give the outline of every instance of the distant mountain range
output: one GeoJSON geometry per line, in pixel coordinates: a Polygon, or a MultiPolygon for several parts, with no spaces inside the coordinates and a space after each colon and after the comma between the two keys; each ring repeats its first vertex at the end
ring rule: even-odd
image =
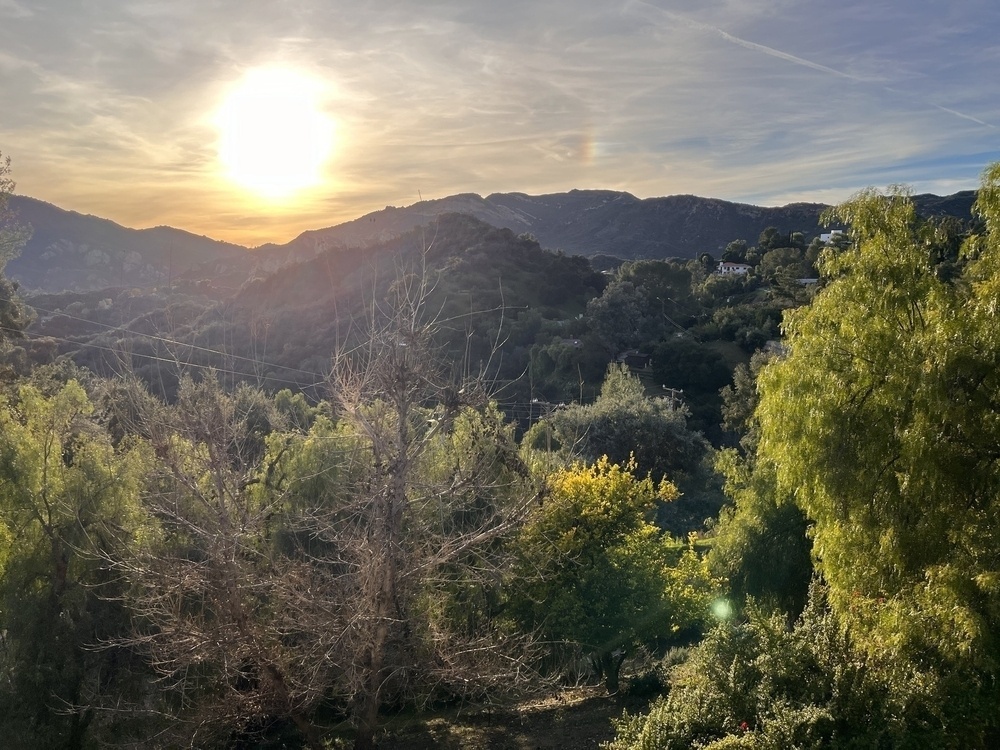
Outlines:
{"type": "MultiPolygon", "coordinates": [[[[285,245],[266,245],[252,250],[167,227],[137,230],[125,228],[108,220],[68,211],[32,198],[14,195],[10,204],[23,222],[32,225],[33,236],[19,257],[8,263],[7,273],[29,291],[89,291],[114,286],[153,287],[184,279],[206,280],[233,287],[292,262],[302,262],[329,248],[355,248],[392,239],[448,213],[468,214],[494,226],[533,236],[543,247],[573,255],[609,254],[624,259],[681,257],[690,259],[705,251],[717,256],[731,240],[742,239],[753,245],[763,230],[771,225],[783,232],[800,231],[808,238],[820,233],[819,217],[826,205],[798,202],[781,207],[761,207],[687,195],[644,199],[622,192],[595,190],[574,190],[566,193],[532,196],[520,193],[497,193],[483,198],[474,194],[461,194],[400,208],[389,207],[336,226],[307,231],[285,245]]],[[[969,219],[975,191],[965,191],[950,196],[918,195],[914,199],[920,215],[948,215],[969,219]]]]}

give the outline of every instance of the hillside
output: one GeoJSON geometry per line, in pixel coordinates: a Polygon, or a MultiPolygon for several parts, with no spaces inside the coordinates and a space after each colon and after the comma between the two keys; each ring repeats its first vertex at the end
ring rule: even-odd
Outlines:
{"type": "MultiPolygon", "coordinates": [[[[603,253],[626,259],[694,258],[705,252],[716,255],[733,239],[743,239],[752,245],[764,229],[773,226],[784,232],[801,231],[809,239],[823,231],[818,218],[827,205],[811,203],[794,203],[781,207],[762,207],[688,195],[641,199],[624,192],[596,190],[574,190],[566,193],[532,196],[521,193],[496,193],[483,198],[474,194],[462,194],[441,199],[422,201],[405,208],[390,207],[336,226],[305,232],[287,245],[265,245],[257,252],[276,266],[291,259],[310,257],[330,247],[353,247],[389,240],[446,213],[466,213],[494,226],[532,235],[543,247],[585,257],[603,253]]],[[[951,215],[967,220],[976,194],[971,190],[949,196],[919,195],[913,200],[919,214],[927,216],[951,215]]]]}
{"type": "MultiPolygon", "coordinates": [[[[799,202],[772,209],[688,195],[641,199],[621,191],[575,190],[564,193],[535,196],[518,193],[495,193],[484,198],[474,194],[461,194],[399,208],[390,207],[329,228],[307,231],[285,245],[265,245],[253,250],[168,227],[135,230],[98,217],[71,212],[32,198],[13,195],[10,207],[34,232],[20,256],[8,263],[7,273],[27,291],[50,293],[64,291],[89,292],[111,287],[149,287],[178,282],[211,284],[218,290],[237,290],[250,278],[261,278],[289,264],[307,260],[329,251],[346,251],[390,242],[447,214],[465,214],[496,228],[531,236],[544,248],[582,256],[607,255],[625,259],[693,258],[705,252],[718,256],[729,242],[742,238],[752,245],[765,228],[774,226],[782,232],[802,231],[807,240],[821,231],[819,217],[826,205],[799,202]]],[[[969,219],[974,192],[967,191],[948,196],[920,195],[913,199],[919,214],[969,219]]]]}
{"type": "Polygon", "coordinates": [[[40,316],[30,329],[32,339],[54,337],[51,355],[64,354],[105,375],[118,361],[112,350],[121,348],[124,333],[138,373],[161,380],[162,360],[178,357],[194,366],[216,366],[251,377],[262,376],[272,385],[305,387],[322,380],[336,345],[353,335],[369,313],[373,300],[384,300],[401,272],[411,272],[424,264],[432,289],[427,306],[443,322],[444,345],[458,358],[467,357],[474,366],[488,359],[501,330],[507,350],[502,369],[505,377],[517,377],[527,365],[529,350],[543,326],[551,327],[555,336],[562,319],[583,314],[588,300],[601,293],[606,278],[592,270],[585,259],[543,250],[537,242],[462,214],[439,216],[431,225],[364,249],[331,248],[306,261],[289,263],[268,275],[259,271],[237,291],[219,294],[212,284],[175,284],[169,292],[147,291],[137,296],[133,290],[118,288],[89,293],[33,294],[28,300],[40,316]],[[211,355],[212,351],[229,351],[239,364],[211,355]],[[247,360],[265,360],[264,370],[247,367],[247,360]]]}
{"type": "Polygon", "coordinates": [[[90,291],[115,286],[148,287],[166,283],[192,273],[202,279],[221,279],[236,270],[245,278],[253,258],[245,248],[169,227],[159,227],[137,230],[124,227],[109,220],[65,210],[48,203],[24,196],[12,196],[10,206],[21,222],[33,228],[31,238],[18,257],[9,262],[5,271],[26,290],[55,291],[90,291]]]}

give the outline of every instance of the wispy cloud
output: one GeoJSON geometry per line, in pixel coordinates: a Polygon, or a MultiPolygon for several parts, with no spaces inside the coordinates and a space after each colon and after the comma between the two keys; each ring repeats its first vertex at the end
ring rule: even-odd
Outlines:
{"type": "Polygon", "coordinates": [[[340,0],[220,0],[212,3],[121,0],[58,7],[0,0],[0,94],[5,110],[0,149],[14,157],[19,187],[25,193],[133,225],[170,224],[251,244],[288,238],[299,231],[346,220],[373,209],[459,192],[548,192],[579,187],[621,188],[642,196],[689,192],[763,203],[821,194],[842,197],[867,184],[908,180],[917,185],[976,185],[969,159],[999,156],[995,124],[1000,122],[999,44],[1000,8],[990,0],[948,4],[919,0],[907,4],[792,0],[571,0],[494,2],[441,0],[418,4],[403,0],[361,5],[340,0]],[[217,172],[212,111],[248,68],[270,64],[299,67],[329,84],[325,106],[336,121],[339,141],[325,185],[294,204],[262,205],[222,181],[217,172]]]}

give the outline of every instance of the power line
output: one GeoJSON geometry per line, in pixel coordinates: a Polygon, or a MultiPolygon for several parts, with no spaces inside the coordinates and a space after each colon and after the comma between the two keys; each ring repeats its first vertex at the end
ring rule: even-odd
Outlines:
{"type": "MultiPolygon", "coordinates": [[[[298,381],[257,373],[243,372],[210,365],[204,365],[188,362],[181,363],[177,360],[155,355],[129,352],[128,356],[152,361],[161,362],[193,369],[208,370],[225,374],[293,385],[301,389],[312,388],[327,384],[325,379],[314,383],[304,384],[298,381]]],[[[36,340],[47,339],[69,344],[81,348],[89,348],[108,352],[120,357],[125,353],[110,347],[92,343],[82,343],[65,338],[42,333],[24,332],[19,329],[0,325],[0,330],[22,335],[36,340]]],[[[303,370],[298,371],[322,377],[315,373],[303,370]]],[[[223,356],[229,356],[224,353],[214,352],[223,356]]],[[[260,362],[256,364],[265,365],[269,363],[260,362]]],[[[247,358],[240,358],[253,362],[247,358]]],[[[272,365],[277,368],[281,365],[272,365]]]]}
{"type": "MultiPolygon", "coordinates": [[[[322,374],[299,368],[282,365],[233,354],[210,348],[157,335],[133,331],[124,326],[113,326],[69,314],[64,312],[47,310],[43,308],[27,305],[36,311],[52,315],[57,315],[107,329],[114,332],[125,333],[134,336],[147,338],[169,344],[188,347],[194,350],[215,354],[219,356],[252,363],[257,366],[267,366],[310,375],[314,377],[323,378],[322,374]]],[[[70,341],[68,343],[78,343],[70,341]]]]}

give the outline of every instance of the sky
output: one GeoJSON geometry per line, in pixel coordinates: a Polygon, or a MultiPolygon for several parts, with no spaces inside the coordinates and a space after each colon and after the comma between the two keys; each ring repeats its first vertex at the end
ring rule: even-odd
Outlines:
{"type": "Polygon", "coordinates": [[[305,0],[0,0],[0,151],[11,158],[17,192],[137,228],[166,225],[249,246],[290,240],[302,231],[333,225],[385,207],[461,193],[518,192],[540,194],[583,188],[625,190],[639,197],[691,194],[762,205],[804,201],[839,202],[863,187],[907,183],[917,192],[945,194],[977,187],[983,167],[1000,158],[1000,2],[986,0],[305,0]],[[305,159],[298,189],[262,191],[260,178],[305,159]],[[264,124],[264,133],[235,157],[233,143],[264,124]],[[241,90],[259,109],[234,108],[241,90]],[[294,112],[294,123],[272,119],[280,112],[294,112]]]}

